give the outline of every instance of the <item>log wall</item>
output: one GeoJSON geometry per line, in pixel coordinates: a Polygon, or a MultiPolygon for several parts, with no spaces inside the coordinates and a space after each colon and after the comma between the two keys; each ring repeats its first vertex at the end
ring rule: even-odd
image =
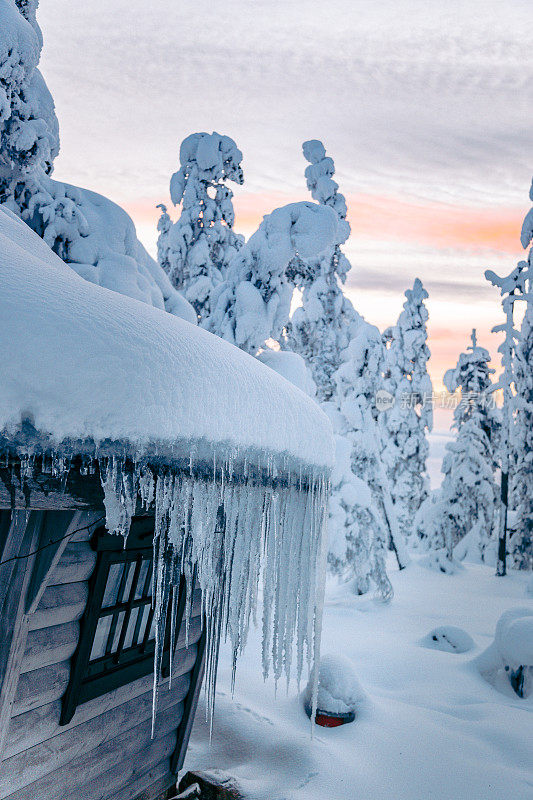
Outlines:
{"type": "Polygon", "coordinates": [[[172,684],[164,683],[160,691],[155,736],[151,739],[152,675],[148,675],[77,707],[74,717],[68,725],[60,726],[61,699],[69,683],[71,658],[77,647],[82,616],[88,599],[88,582],[96,564],[96,556],[89,543],[91,530],[75,533],[55,566],[35,612],[31,616],[0,769],[0,800],[69,800],[78,796],[88,800],[153,800],[176,782],[170,763],[176,763],[176,747],[186,725],[194,687],[190,684],[197,668],[201,634],[200,602],[195,597],[187,650],[183,633],[178,638],[172,684]]]}

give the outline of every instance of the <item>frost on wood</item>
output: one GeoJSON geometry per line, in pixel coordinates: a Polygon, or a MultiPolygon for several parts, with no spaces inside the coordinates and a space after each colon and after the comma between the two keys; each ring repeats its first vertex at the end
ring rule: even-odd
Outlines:
{"type": "MultiPolygon", "coordinates": [[[[201,588],[207,640],[206,675],[207,707],[211,718],[214,704],[218,653],[221,637],[231,642],[234,669],[246,642],[250,621],[254,616],[261,572],[263,577],[263,670],[266,677],[271,669],[277,682],[284,674],[288,681],[293,673],[299,681],[305,662],[310,668],[318,645],[315,613],[320,584],[317,568],[325,525],[328,483],[322,472],[306,473],[295,463],[292,472],[282,469],[271,457],[262,472],[252,468],[246,461],[238,463],[235,454],[214,463],[210,475],[192,465],[188,474],[157,473],[146,467],[125,468],[124,463],[112,458],[101,466],[108,526],[110,531],[126,536],[137,501],[155,509],[154,564],[154,586],[156,630],[156,662],[154,692],[154,714],[157,707],[157,692],[168,614],[174,614],[182,574],[186,579],[188,601],[192,597],[193,583],[201,588]]],[[[188,630],[190,605],[187,601],[184,619],[188,630]]],[[[177,634],[171,624],[172,638],[177,634]]]]}

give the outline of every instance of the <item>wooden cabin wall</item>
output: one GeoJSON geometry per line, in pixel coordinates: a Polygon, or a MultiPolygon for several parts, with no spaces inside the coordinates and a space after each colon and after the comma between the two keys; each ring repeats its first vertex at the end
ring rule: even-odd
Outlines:
{"type": "Polygon", "coordinates": [[[155,737],[151,740],[152,674],[144,677],[78,706],[72,721],[67,726],[60,726],[61,700],[69,682],[70,660],[77,647],[82,617],[88,597],[88,582],[97,561],[89,542],[91,530],[74,534],[53,571],[36,611],[32,614],[0,769],[0,800],[69,800],[80,797],[86,800],[156,800],[175,780],[171,768],[171,758],[183,729],[178,730],[186,707],[191,703],[191,672],[197,662],[197,644],[201,636],[200,596],[195,596],[187,651],[183,636],[179,637],[171,689],[166,681],[160,691],[155,737]]]}

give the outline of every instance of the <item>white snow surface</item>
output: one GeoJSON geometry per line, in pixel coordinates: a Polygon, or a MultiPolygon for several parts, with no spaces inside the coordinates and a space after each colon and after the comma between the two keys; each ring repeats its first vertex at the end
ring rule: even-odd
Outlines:
{"type": "Polygon", "coordinates": [[[475,658],[493,640],[496,623],[506,609],[525,604],[533,610],[533,602],[524,598],[528,574],[513,571],[505,578],[495,577],[492,567],[469,564],[452,576],[425,569],[414,557],[408,568],[398,573],[391,558],[388,565],[395,596],[390,604],[375,603],[368,595],[359,597],[332,581],[327,586],[322,638],[322,651],[349,658],[367,694],[354,723],[331,729],[314,726],[314,735],[295,686],[274,695],[273,680],[264,684],[255,664],[262,637],[251,630],[248,646],[238,668],[235,696],[231,696],[231,652],[222,649],[212,744],[201,698],[184,769],[220,768],[237,780],[249,800],[309,800],[314,797],[353,800],[531,800],[533,781],[531,746],[533,739],[533,698],[521,699],[511,689],[504,695],[481,676],[475,658]],[[462,655],[420,647],[420,640],[431,628],[451,624],[471,634],[476,648],[462,655]]]}
{"type": "Polygon", "coordinates": [[[265,364],[312,398],[316,396],[316,387],[304,360],[299,354],[288,351],[278,351],[265,349],[257,356],[258,360],[265,364]]]}
{"type": "Polygon", "coordinates": [[[65,191],[77,197],[79,208],[87,224],[87,236],[73,236],[68,253],[68,263],[80,276],[91,282],[166,311],[196,324],[197,316],[189,302],[173,288],[165,272],[151,257],[137,238],[135,227],[129,215],[119,206],[107,198],[89,190],[64,184],[65,191]]]}
{"type": "Polygon", "coordinates": [[[495,633],[495,644],[503,660],[504,664],[511,667],[526,666],[533,666],[533,608],[523,607],[509,609],[504,613],[498,622],[495,633]]]}
{"type": "Polygon", "coordinates": [[[260,362],[209,333],[163,311],[85,281],[55,255],[42,240],[8,210],[0,210],[0,344],[3,361],[3,379],[0,385],[0,430],[16,428],[24,417],[31,418],[35,427],[59,442],[67,437],[126,440],[140,447],[158,441],[170,446],[191,439],[286,455],[320,468],[332,466],[334,447],[330,423],[316,403],[260,362]]]}

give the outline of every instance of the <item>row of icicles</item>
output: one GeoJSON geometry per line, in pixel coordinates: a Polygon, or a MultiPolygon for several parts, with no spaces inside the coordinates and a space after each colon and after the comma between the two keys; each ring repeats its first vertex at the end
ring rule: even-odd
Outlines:
{"type": "Polygon", "coordinates": [[[284,674],[288,682],[293,674],[299,682],[305,665],[311,670],[317,662],[320,640],[320,598],[322,587],[328,484],[326,477],[318,471],[304,482],[299,471],[283,485],[273,485],[251,478],[235,482],[232,478],[235,466],[228,464],[216,481],[188,474],[158,474],[148,468],[136,469],[126,468],[120,459],[112,458],[101,463],[107,528],[126,537],[139,498],[145,508],[154,506],[155,514],[153,599],[155,604],[156,651],[155,655],[153,725],[155,721],[168,613],[171,613],[171,655],[178,632],[174,622],[181,577],[185,578],[187,594],[183,619],[187,641],[194,583],[202,591],[202,613],[206,627],[206,678],[207,714],[212,727],[220,640],[229,640],[233,655],[233,682],[237,660],[245,645],[251,620],[255,621],[261,574],[263,592],[262,643],[262,665],[265,679],[272,670],[276,683],[284,674]]]}

